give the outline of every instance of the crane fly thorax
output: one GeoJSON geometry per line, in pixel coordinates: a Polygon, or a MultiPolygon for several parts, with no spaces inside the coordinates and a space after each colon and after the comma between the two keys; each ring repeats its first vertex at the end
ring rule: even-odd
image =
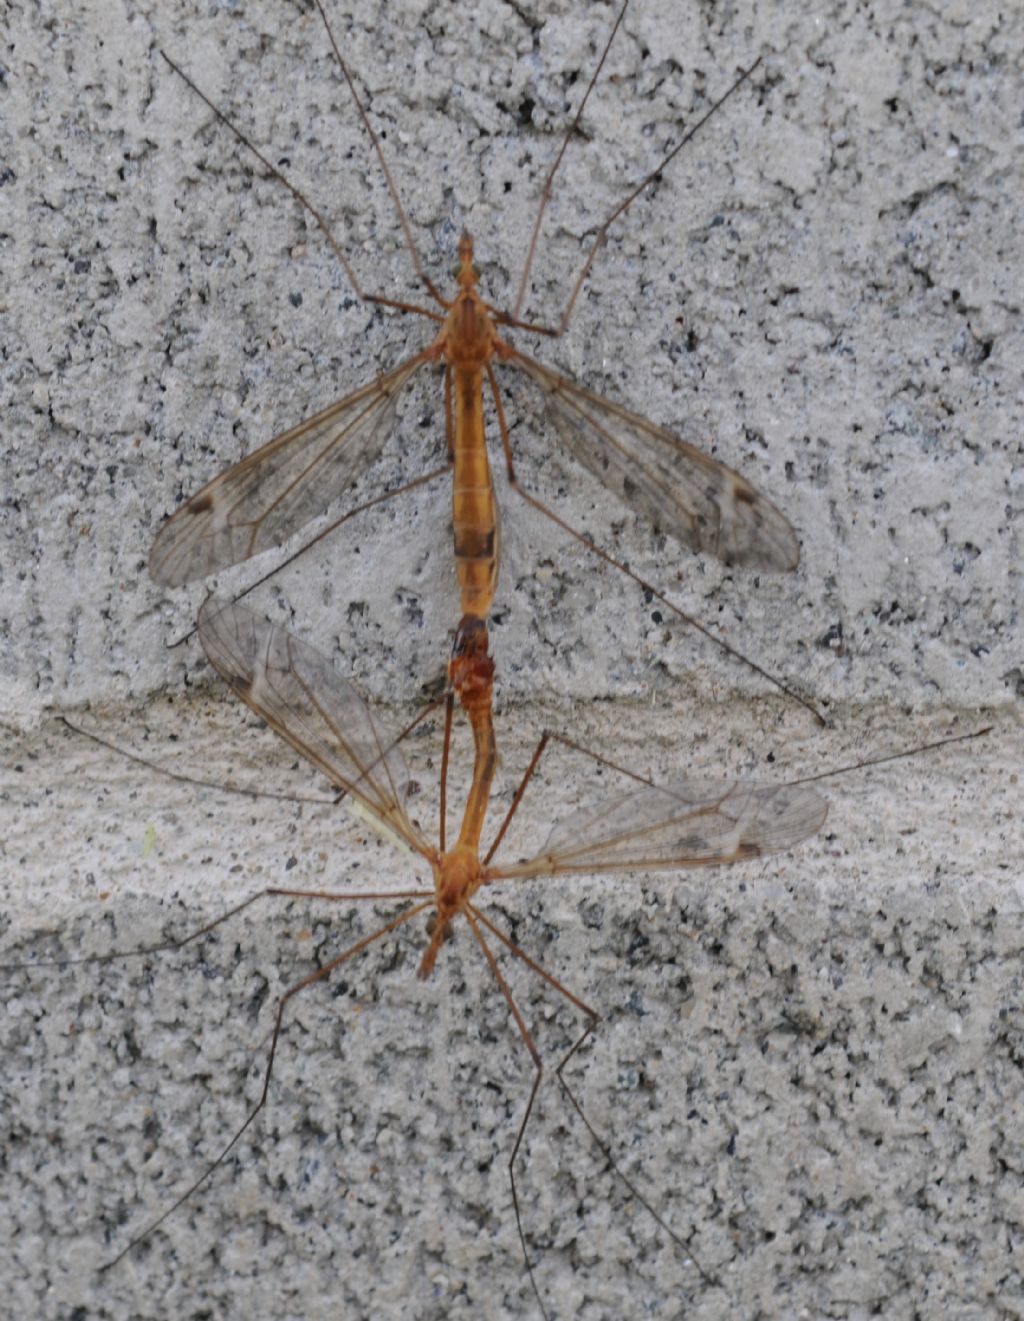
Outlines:
{"type": "Polygon", "coordinates": [[[493,320],[478,292],[478,271],[473,259],[473,239],[465,232],[460,238],[458,252],[459,262],[454,274],[460,290],[447,313],[444,335],[446,358],[452,367],[458,369],[479,369],[492,357],[497,336],[493,320]]]}
{"type": "Polygon", "coordinates": [[[462,290],[448,311],[445,328],[445,356],[454,369],[481,369],[490,359],[493,354],[497,335],[493,321],[474,286],[462,290]]]}
{"type": "Polygon", "coordinates": [[[450,851],[441,855],[435,865],[435,883],[438,918],[442,922],[450,920],[472,896],[483,882],[483,871],[477,851],[462,845],[457,845],[450,851]]]}
{"type": "Polygon", "coordinates": [[[476,849],[457,844],[450,852],[436,855],[432,860],[434,874],[436,907],[428,923],[427,929],[430,940],[419,965],[418,976],[423,981],[431,975],[441,946],[451,937],[453,919],[462,911],[475,892],[487,880],[476,849]]]}

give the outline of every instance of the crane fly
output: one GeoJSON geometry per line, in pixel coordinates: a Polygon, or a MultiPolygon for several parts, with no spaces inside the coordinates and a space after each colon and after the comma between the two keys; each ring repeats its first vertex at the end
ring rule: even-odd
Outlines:
{"type": "MultiPolygon", "coordinates": [[[[493,860],[552,735],[542,736],[506,817],[483,858],[480,843],[496,762],[492,717],[493,669],[485,624],[472,616],[462,619],[451,667],[453,686],[469,716],[477,752],[473,778],[458,842],[447,850],[442,825],[439,846],[432,845],[405,812],[407,778],[397,741],[386,736],[355,687],[340,677],[327,657],[238,602],[226,603],[210,597],[200,611],[198,629],[203,651],[234,692],[306,759],[429,866],[435,889],[415,896],[436,907],[436,927],[447,930],[458,915],[491,928],[472,901],[478,891],[502,881],[529,880],[567,875],[666,870],[741,862],[786,849],[816,833],[825,819],[826,802],[809,786],[771,786],[745,782],[687,780],[667,789],[636,778],[638,786],[553,831],[543,852],[530,860],[497,864],[493,860]]],[[[418,975],[430,977],[442,940],[435,934],[423,956],[418,975]]]]}
{"type": "Polygon", "coordinates": [[[173,514],[157,534],[148,559],[151,577],[159,584],[177,588],[283,544],[342,495],[383,448],[401,395],[425,367],[443,365],[447,464],[343,514],[315,540],[360,511],[451,470],[454,555],[462,614],[486,619],[493,603],[500,562],[499,520],[485,438],[484,390],[492,400],[510,488],[594,554],[621,570],[683,620],[820,716],[786,685],[722,641],[530,493],[518,481],[496,368],[508,368],[532,383],[575,459],[659,529],[727,564],[768,571],[794,570],[800,555],[797,535],[784,515],[737,472],[666,429],[580,385],[516,348],[503,332],[516,329],[556,337],[565,332],[589,270],[611,226],[754,71],[759,61],[748,67],[600,226],[557,325],[547,327],[521,318],[552,184],[629,4],[624,3],[545,184],[513,309],[505,312],[484,299],[479,290],[473,238],[465,232],[459,241],[455,297],[445,299],[426,271],[386,160],[320,1],[315,0],[326,34],[361,122],[378,157],[418,280],[437,307],[429,308],[366,292],[323,214],[167,54],[165,61],[316,222],[361,300],[423,316],[440,326],[433,340],[402,363],[274,439],[208,483],[173,514]]]}
{"type": "MultiPolygon", "coordinates": [[[[516,880],[542,882],[517,895],[522,900],[530,896],[530,908],[534,902],[542,902],[550,887],[543,884],[556,865],[559,875],[610,870],[640,862],[645,870],[671,865],[670,852],[678,853],[673,842],[688,850],[687,856],[692,863],[715,861],[714,857],[693,857],[693,845],[699,836],[708,840],[712,826],[724,824],[717,817],[717,801],[711,801],[711,793],[722,794],[729,786],[708,785],[704,803],[694,802],[692,809],[697,821],[688,827],[684,819],[688,810],[683,793],[653,789],[646,781],[626,776],[626,791],[609,798],[599,807],[589,806],[584,810],[570,809],[572,816],[564,808],[557,814],[546,798],[550,789],[562,796],[558,773],[552,773],[549,762],[547,776],[535,773],[544,746],[541,746],[525,774],[496,838],[489,842],[487,852],[477,851],[484,879],[467,901],[474,910],[483,940],[501,945],[503,965],[510,964],[543,980],[542,985],[564,994],[566,1006],[579,1011],[591,1032],[597,1023],[597,1013],[555,981],[555,979],[521,950],[509,945],[510,936],[501,930],[516,920],[511,911],[528,906],[510,903],[516,880]],[[502,835],[514,814],[518,828],[534,817],[533,808],[541,808],[548,817],[566,817],[539,848],[536,835],[521,849],[512,844],[512,834],[502,835]],[[492,923],[509,909],[491,938],[491,930],[482,919],[489,919],[492,923]],[[678,808],[678,825],[668,818],[678,808]],[[512,860],[506,864],[505,855],[512,853],[512,860]]],[[[413,813],[419,801],[402,753],[402,735],[393,739],[379,720],[324,658],[240,607],[229,607],[229,613],[222,618],[216,607],[210,606],[206,635],[220,656],[231,685],[248,689],[269,713],[271,708],[285,719],[292,734],[304,746],[303,758],[312,763],[343,796],[343,801],[358,802],[362,816],[376,822],[382,833],[401,838],[405,831],[415,840],[423,840],[423,833],[413,813]],[[373,808],[363,806],[367,799],[373,808]]],[[[125,1024],[106,1044],[117,1061],[132,1068],[140,1050],[136,1032],[145,1023],[155,1028],[159,1038],[160,1025],[166,1032],[181,1026],[178,1019],[182,1007],[192,999],[183,987],[151,995],[148,974],[125,995],[124,989],[114,990],[108,1002],[106,992],[97,1000],[94,993],[76,993],[66,1018],[43,1010],[41,1017],[26,1012],[26,1003],[19,992],[8,993],[7,1026],[13,1029],[20,1024],[27,1036],[28,1047],[32,1052],[32,1063],[13,1053],[8,1055],[9,1082],[17,1091],[20,1108],[16,1117],[12,1108],[12,1170],[30,1165],[34,1171],[47,1170],[54,1178],[50,1158],[39,1153],[77,1150],[83,1159],[94,1151],[93,1142],[85,1139],[78,1114],[70,1143],[44,1112],[38,1110],[43,1095],[35,1084],[33,1069],[42,1035],[56,1033],[52,1038],[63,1059],[81,1059],[78,1067],[91,1073],[103,1065],[96,1057],[95,1023],[90,1026],[90,1016],[99,1005],[112,1015],[119,1004],[125,1009],[135,1006],[132,1025],[125,1024]],[[37,1131],[42,1147],[25,1149],[24,1133],[37,1131]],[[85,1057],[72,1056],[69,1053],[77,1040],[80,1046],[90,1048],[85,1057]],[[34,1104],[39,1123],[35,1128],[24,1114],[34,1104]],[[33,1087],[25,1087],[25,1080],[33,1078],[33,1087]],[[150,1018],[157,1005],[157,1023],[150,1018]]],[[[164,1144],[155,1141],[161,1122],[166,1126],[170,1122],[170,1109],[165,1111],[164,1101],[171,1107],[171,1095],[178,1090],[176,1084],[165,1095],[162,1087],[156,1088],[141,1078],[130,1082],[128,1093],[117,1092],[119,1104],[124,1104],[122,1121],[111,1131],[103,1131],[100,1145],[107,1146],[114,1164],[110,1173],[121,1171],[127,1146],[145,1155],[147,1176],[162,1182],[165,1178],[182,1179],[178,1163],[164,1144]]],[[[428,858],[415,847],[410,854],[407,842],[400,858],[389,869],[383,853],[372,864],[392,872],[374,884],[384,891],[380,901],[392,909],[391,913],[382,912],[378,922],[393,915],[393,928],[409,928],[411,924],[403,911],[397,911],[402,903],[422,905],[420,912],[424,917],[434,915],[433,927],[425,944],[434,943],[438,966],[448,969],[446,937],[449,933],[441,926],[441,936],[434,942],[438,913],[437,887],[433,885],[432,861],[455,849],[448,849],[443,824],[438,825],[437,845],[428,858]],[[428,881],[406,892],[401,873],[418,861],[427,873],[428,881]]],[[[481,787],[490,772],[487,769],[493,747],[493,730],[488,735],[491,679],[485,632],[478,623],[460,629],[452,659],[452,683],[473,722],[475,701],[476,727],[481,735],[476,738],[478,769],[473,780],[481,787]]],[[[190,947],[228,919],[273,895],[299,899],[307,902],[353,900],[353,906],[360,900],[376,901],[368,886],[345,895],[333,892],[269,888],[253,893],[231,910],[179,939],[168,939],[166,935],[156,944],[83,957],[33,958],[29,963],[7,964],[1,971],[13,971],[16,968],[27,971],[48,967],[65,970],[68,964],[115,964],[127,957],[137,957],[190,947]]],[[[371,1059],[366,1060],[367,1072],[351,1061],[359,1058],[366,1034],[344,1046],[340,1041],[331,1043],[331,1074],[324,1084],[329,1090],[323,1121],[329,1127],[339,1099],[349,1095],[342,1105],[366,1111],[367,1121],[372,1123],[382,1096],[373,1089],[371,1059]],[[340,1086],[337,1074],[338,1052],[350,1058],[347,1084],[340,1086]]],[[[732,811],[736,826],[734,851],[741,856],[752,853],[755,844],[762,854],[801,834],[792,820],[779,813],[784,800],[777,796],[778,790],[763,788],[761,796],[765,810],[747,812],[748,825],[744,827],[740,813],[732,811]]],[[[670,1222],[658,1216],[658,1212],[616,1164],[613,1149],[591,1123],[572,1088],[571,1079],[565,1077],[561,1071],[571,1054],[564,1055],[554,1076],[608,1164],[638,1205],[645,1207],[661,1226],[667,1240],[671,1240],[681,1253],[694,1254],[686,1237],[674,1231],[670,1222]]],[[[119,1231],[129,1210],[119,1190],[104,1193],[92,1175],[83,1175],[79,1162],[74,1169],[78,1172],[57,1186],[92,1191],[97,1222],[103,1226],[104,1242],[110,1243],[109,1235],[119,1231]]],[[[344,996],[350,1010],[359,1013],[364,998],[354,988],[360,974],[344,961],[369,945],[380,950],[386,941],[387,930],[370,933],[365,940],[349,946],[323,975],[340,967],[343,983],[332,977],[332,991],[344,996]],[[346,990],[344,982],[351,979],[352,985],[346,990]]],[[[101,744],[106,749],[127,757],[149,770],[190,785],[196,782],[219,790],[230,789],[232,794],[242,793],[246,798],[263,797],[264,793],[225,785],[220,780],[194,780],[193,777],[169,771],[131,753],[126,753],[109,740],[70,725],[77,733],[101,744]]],[[[211,1107],[217,1107],[228,1083],[227,1069],[218,1064],[210,1075],[204,1066],[197,1073],[194,1063],[190,1076],[197,1087],[202,1086],[201,1096],[211,1107]]],[[[834,768],[811,777],[814,781],[866,766],[894,761],[932,748],[976,738],[984,729],[968,735],[943,739],[893,755],[858,762],[855,767],[834,768]]],[[[354,1175],[358,1176],[365,1152],[358,1139],[350,1151],[344,1137],[346,1156],[340,1168],[331,1172],[350,1186],[354,1175]],[[356,1162],[356,1169],[350,1163],[356,1162]]],[[[189,1199],[236,1146],[244,1128],[224,1151],[160,1218],[161,1222],[183,1202],[189,1199]]],[[[246,1009],[251,1013],[254,1000],[220,1007],[220,1020],[235,1043],[238,1024],[244,1020],[246,1009]]],[[[339,1232],[348,1233],[332,1218],[320,1217],[322,1236],[332,1263],[332,1272],[336,1270],[339,1232]]],[[[314,867],[328,863],[327,845],[319,828],[304,830],[303,850],[316,849],[314,867]]],[[[486,1024],[493,1015],[474,1003],[462,1006],[467,1016],[471,1015],[484,1040],[490,1038],[491,1027],[486,1024]]],[[[153,1267],[160,1256],[171,1264],[175,1287],[180,1285],[185,1258],[168,1248],[168,1254],[155,1254],[145,1260],[153,1267]]],[[[205,963],[198,969],[199,1001],[209,997],[215,968],[205,963]]],[[[311,1167],[323,1162],[315,1143],[293,1172],[304,1181],[311,1167]]],[[[491,1146],[482,1139],[489,1127],[482,1119],[483,1128],[477,1135],[477,1169],[485,1169],[484,1162],[494,1153],[491,1146]]],[[[313,802],[327,808],[337,800],[336,795],[298,798],[295,794],[282,795],[287,802],[313,802]]],[[[557,741],[570,757],[584,750],[567,739],[557,739],[549,734],[541,743],[550,748],[557,741]]],[[[399,1073],[401,1060],[421,1058],[421,1050],[417,1047],[416,1054],[386,1058],[389,1078],[399,1073]]],[[[52,1221],[37,1222],[37,1230],[48,1242],[69,1243],[52,1230],[52,1221]],[[38,1230],[38,1224],[49,1225],[49,1230],[38,1230]]],[[[609,793],[607,786],[597,796],[579,789],[568,790],[574,802],[587,804],[609,793]]],[[[74,1252],[71,1260],[78,1264],[71,1268],[64,1283],[77,1288],[83,1259],[74,1252]]],[[[586,896],[599,901],[600,890],[623,884],[611,876],[604,885],[588,885],[586,896]]],[[[95,802],[90,805],[88,819],[82,821],[82,829],[87,836],[93,828],[100,828],[95,818],[95,802]]],[[[263,1095],[255,1110],[260,1111],[267,1102],[271,1061],[268,1061],[262,1085],[263,1095]]],[[[246,978],[245,984],[269,992],[270,982],[263,975],[246,978]]],[[[603,763],[591,753],[596,769],[606,781],[608,767],[621,773],[622,768],[603,763]]],[[[416,1089],[418,1075],[412,1081],[412,1091],[398,1091],[398,1104],[407,1103],[409,1097],[421,1094],[416,1089]]],[[[76,1222],[84,1234],[91,1223],[80,1202],[76,1222]]],[[[479,806],[467,811],[473,835],[482,816],[479,806]]],[[[782,787],[790,794],[807,794],[808,781],[782,787]]],[[[240,950],[234,939],[227,942],[234,949],[233,964],[237,973],[242,971],[240,950]]],[[[514,1177],[516,1153],[524,1139],[518,1136],[510,1159],[508,1177],[514,1177]]],[[[890,795],[885,801],[892,808],[897,825],[904,820],[898,804],[890,795]]],[[[208,1251],[226,1250],[223,1232],[211,1240],[217,1247],[203,1247],[208,1251]]],[[[150,1288],[150,1269],[141,1270],[136,1277],[144,1289],[150,1288]]],[[[126,1250],[150,1235],[155,1224],[133,1238],[126,1250]]],[[[445,760],[441,765],[442,821],[444,821],[445,760]]],[[[497,1011],[506,1002],[499,995],[491,997],[490,1011],[497,1011]]],[[[487,1102],[482,1098],[480,1109],[465,1111],[468,1117],[485,1115],[487,1102]]],[[[364,1209],[375,1205],[373,1198],[354,1194],[364,1209]]],[[[69,768],[76,768],[73,779],[81,780],[80,765],[70,759],[65,763],[69,768]]],[[[22,1041],[16,1032],[14,1038],[7,1038],[7,1049],[14,1052],[15,1045],[22,1041]]],[[[461,911],[452,916],[452,927],[455,931],[463,918],[461,911]]],[[[626,935],[624,930],[608,932],[609,942],[626,935]]],[[[234,1191],[246,1197],[244,1181],[240,1178],[234,1191]]],[[[217,1014],[211,1015],[210,1031],[217,1036],[217,1014]]],[[[277,1010],[276,1019],[280,1033],[285,1006],[277,1010]]],[[[84,1096],[69,1092],[69,1101],[77,1096],[76,1105],[84,1105],[84,1096]]],[[[131,810],[137,828],[127,833],[136,836],[139,817],[136,808],[131,810]]],[[[310,1087],[308,1067],[302,1068],[304,1086],[310,1087]]],[[[428,1148],[421,1162],[425,1167],[434,1148],[428,1148]]],[[[187,1144],[200,1141],[195,1127],[187,1144]]],[[[119,839],[126,834],[124,824],[114,832],[119,839]]],[[[378,1041],[381,1028],[377,1027],[368,1035],[378,1041]]],[[[281,1160],[290,1165],[293,1157],[282,1152],[281,1160]]],[[[294,1245],[281,1246],[289,1255],[294,1256],[294,1245]]],[[[208,837],[212,815],[202,828],[208,837]]],[[[303,985],[318,980],[320,973],[304,980],[303,985]]],[[[255,1112],[244,1122],[247,1129],[255,1119],[255,1112]]],[[[167,1042],[173,1053],[182,1043],[167,1042]]],[[[717,851],[729,856],[728,843],[717,851]]],[[[732,795],[732,803],[739,805],[739,793],[732,795]]],[[[539,1088],[536,1079],[530,1095],[531,1098],[539,1088]]],[[[105,919],[113,924],[115,916],[108,912],[105,919]]],[[[679,1088],[689,1090],[681,1075],[679,1088]]],[[[353,937],[338,942],[338,945],[349,945],[353,937]]],[[[463,1149],[463,1157],[470,1159],[470,1148],[463,1149]]],[[[385,956],[391,963],[397,956],[390,952],[385,956]]],[[[476,1118],[471,1118],[470,1127],[476,1132],[476,1118]]],[[[523,1012],[515,1019],[518,1031],[523,1012]]],[[[687,1189],[687,1180],[674,1187],[687,1189]]],[[[715,1266],[723,1259],[715,1252],[715,1266]]],[[[160,798],[161,810],[166,807],[166,799],[160,798]]],[[[594,976],[599,976],[598,968],[589,969],[594,976]]],[[[519,1156],[519,1171],[523,1168],[523,1156],[519,1156]]],[[[521,1130],[524,1130],[528,1115],[524,1115],[521,1130]]],[[[410,1124],[416,1124],[416,1115],[410,1116],[410,1124]]],[[[13,1239],[14,1244],[33,1240],[13,1239]]],[[[273,1269],[264,1260],[262,1269],[273,1269]]],[[[238,857],[232,845],[231,859],[238,857]]],[[[630,886],[628,894],[640,894],[630,886]]],[[[377,1047],[373,1046],[372,1058],[376,1058],[377,1047]]],[[[533,1067],[539,1080],[539,1065],[533,1067]]],[[[66,1208],[66,1201],[60,1203],[62,1212],[66,1208]]],[[[187,1052],[192,1048],[192,1041],[187,1042],[187,1052]]],[[[476,948],[476,936],[469,938],[476,948]]],[[[373,1166],[366,1177],[373,1178],[373,1166]]],[[[643,917],[637,935],[643,930],[643,917]]],[[[208,884],[208,873],[201,873],[208,884]]],[[[77,1294],[70,1301],[81,1301],[77,1294]]],[[[223,732],[217,736],[227,742],[223,732]]],[[[67,1258],[54,1249],[60,1259],[67,1258]]],[[[256,1003],[262,1005],[262,993],[256,1003]]],[[[291,1022],[291,1010],[288,1010],[288,1022],[291,1022]]],[[[690,794],[695,801],[700,794],[690,794]]],[[[697,1041],[694,1049],[702,1050],[697,1041]]],[[[244,821],[236,821],[244,829],[244,821]]]]}
{"type": "Polygon", "coordinates": [[[268,895],[328,901],[391,900],[405,905],[395,916],[289,987],[278,1000],[260,1096],[222,1152],[173,1204],[107,1264],[112,1266],[194,1193],[227,1157],[267,1103],[272,1071],[288,1005],[299,992],[331,975],[356,954],[420,917],[430,918],[417,976],[429,979],[457,920],[465,920],[501,993],[532,1062],[534,1079],[509,1159],[508,1172],[519,1239],[534,1293],[547,1316],[527,1246],[515,1168],[543,1075],[542,1058],[496,958],[495,945],[541,979],[581,1014],[587,1026],[557,1067],[556,1076],[590,1134],[620,1178],[709,1279],[692,1252],[620,1170],[561,1073],[563,1068],[597,1026],[599,1014],[517,946],[480,904],[481,897],[499,887],[563,876],[644,873],[726,864],[755,859],[792,846],[816,833],[826,816],[826,803],[812,787],[685,779],[663,788],[627,771],[629,787],[556,826],[539,853],[524,859],[498,860],[499,849],[547,749],[556,742],[619,772],[623,769],[548,731],[540,739],[501,823],[485,852],[481,842],[496,761],[492,714],[493,668],[485,623],[470,615],[459,625],[450,668],[437,843],[430,841],[408,811],[410,780],[399,743],[325,656],[243,605],[208,599],[199,614],[198,633],[207,657],[236,694],[384,833],[399,843],[431,880],[425,885],[344,894],[275,887],[260,891],[190,936],[189,942],[268,895]],[[446,782],[454,693],[464,708],[473,731],[475,754],[473,775],[458,837],[449,847],[446,838],[446,782]]]}

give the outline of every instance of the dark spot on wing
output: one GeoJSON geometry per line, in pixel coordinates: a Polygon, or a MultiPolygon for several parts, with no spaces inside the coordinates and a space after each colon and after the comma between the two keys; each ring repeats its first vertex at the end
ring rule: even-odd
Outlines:
{"type": "Polygon", "coordinates": [[[191,514],[196,515],[204,513],[208,511],[212,508],[214,501],[212,495],[201,492],[189,502],[186,507],[191,514]]]}

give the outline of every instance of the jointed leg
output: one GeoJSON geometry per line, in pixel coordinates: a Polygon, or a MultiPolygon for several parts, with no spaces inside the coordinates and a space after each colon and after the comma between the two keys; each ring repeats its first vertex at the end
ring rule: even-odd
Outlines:
{"type": "MultiPolygon", "coordinates": [[[[362,938],[324,966],[303,978],[283,993],[279,1000],[261,1092],[258,1100],[242,1124],[218,1155],[197,1179],[155,1220],[136,1236],[112,1259],[101,1267],[102,1271],[109,1270],[125,1257],[135,1246],[147,1238],[200,1188],[225,1161],[267,1102],[271,1077],[286,1006],[292,998],[305,988],[326,977],[340,965],[371,944],[387,935],[430,906],[434,898],[432,893],[424,899],[419,891],[421,901],[367,936],[362,938]]],[[[270,890],[262,893],[305,894],[309,892],[270,890]]],[[[254,897],[231,912],[238,912],[260,895],[254,897]]],[[[315,897],[342,898],[334,895],[316,895],[315,897]]],[[[203,932],[198,932],[188,939],[193,939],[203,932]]]]}

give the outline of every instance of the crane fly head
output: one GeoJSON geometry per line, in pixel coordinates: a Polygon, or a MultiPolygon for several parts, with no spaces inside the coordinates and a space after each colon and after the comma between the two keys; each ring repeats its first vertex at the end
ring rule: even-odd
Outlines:
{"type": "Polygon", "coordinates": [[[467,232],[463,232],[459,239],[458,252],[458,262],[451,273],[463,290],[476,289],[480,276],[480,269],[474,261],[474,242],[472,238],[467,232]]]}

